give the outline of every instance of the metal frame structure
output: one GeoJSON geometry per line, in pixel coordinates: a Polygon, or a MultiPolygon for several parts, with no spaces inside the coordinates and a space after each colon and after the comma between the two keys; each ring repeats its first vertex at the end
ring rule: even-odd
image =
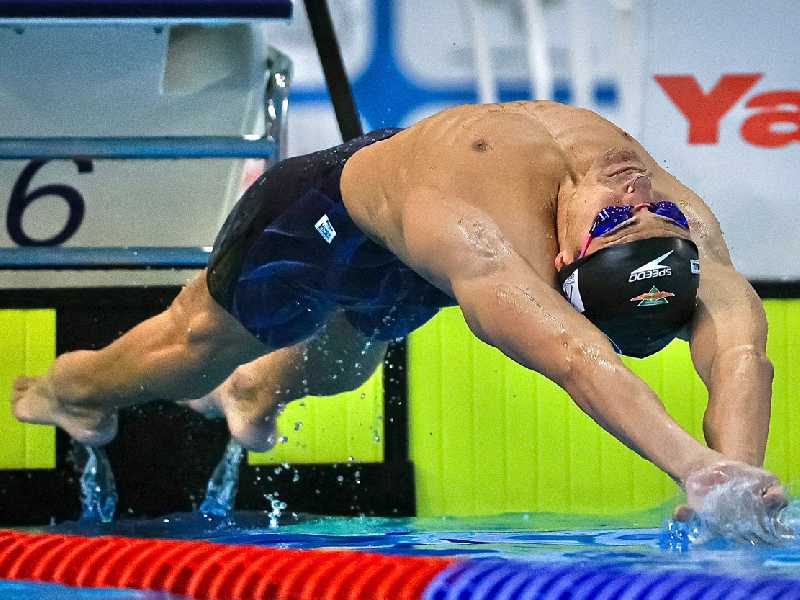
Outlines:
{"type": "Polygon", "coordinates": [[[172,0],[0,0],[0,20],[17,24],[44,23],[71,24],[91,22],[116,22],[134,20],[138,23],[145,22],[175,22],[200,21],[207,22],[211,20],[223,22],[257,21],[279,18],[291,18],[291,2],[283,0],[209,0],[193,5],[172,0]]]}
{"type": "MultiPolygon", "coordinates": [[[[408,456],[405,366],[405,343],[392,343],[386,360],[399,368],[384,371],[383,463],[315,464],[294,466],[301,479],[296,483],[290,470],[271,476],[283,499],[302,511],[353,514],[412,515],[416,512],[413,468],[408,456]],[[341,474],[359,472],[359,485],[342,485],[341,474]]],[[[229,437],[224,424],[203,423],[202,443],[187,446],[186,441],[165,456],[163,450],[171,442],[158,424],[168,415],[172,427],[196,428],[198,418],[168,404],[157,404],[139,408],[134,419],[123,413],[126,435],[119,436],[109,448],[112,464],[122,465],[118,484],[121,514],[142,515],[191,510],[190,500],[203,492],[210,469],[229,437]],[[143,456],[146,463],[157,459],[166,472],[180,472],[182,477],[163,482],[159,496],[149,492],[152,471],[135,460],[143,456]],[[158,448],[159,458],[148,457],[142,448],[158,448]]],[[[245,157],[280,158],[286,148],[288,97],[291,80],[291,60],[271,47],[267,57],[264,88],[265,131],[262,138],[186,137],[0,139],[0,160],[45,159],[86,160],[240,158],[245,157]]],[[[56,354],[106,344],[139,321],[162,310],[179,291],[176,286],[128,288],[92,288],[0,290],[0,307],[55,309],[58,315],[56,354]]],[[[206,265],[210,247],[37,247],[0,248],[0,271],[200,269],[206,265]]],[[[0,513],[14,515],[15,506],[26,506],[26,513],[15,517],[26,523],[39,523],[54,516],[58,519],[74,518],[76,506],[62,499],[78,500],[72,466],[65,460],[67,435],[58,431],[56,471],[0,471],[0,487],[12,490],[13,507],[0,500],[0,513]]],[[[305,5],[343,139],[348,140],[361,135],[361,125],[325,0],[305,0],[305,5]]],[[[263,509],[263,485],[257,468],[242,464],[237,508],[263,509]]],[[[0,0],[0,26],[9,22],[2,10],[9,0],[0,0]]],[[[184,21],[169,19],[170,25],[184,21]]],[[[212,19],[213,24],[228,22],[212,19]]],[[[92,2],[76,0],[79,5],[92,2]]],[[[124,0],[118,6],[132,4],[124,0]]]]}
{"type": "MultiPolygon", "coordinates": [[[[0,138],[0,160],[156,160],[242,158],[282,159],[285,155],[288,109],[288,97],[292,76],[292,63],[287,55],[270,46],[267,51],[264,91],[265,134],[261,137],[245,136],[102,137],[0,138]]],[[[0,248],[0,270],[38,270],[171,269],[177,268],[200,269],[206,266],[210,249],[200,247],[149,247],[145,248],[99,247],[90,248],[53,246],[0,248]]],[[[0,22],[8,22],[8,18],[0,12],[0,22]]],[[[6,8],[7,2],[0,2],[0,11],[6,8]]],[[[130,17],[123,22],[140,22],[130,17]]],[[[122,9],[131,3],[121,3],[122,9]]]]}

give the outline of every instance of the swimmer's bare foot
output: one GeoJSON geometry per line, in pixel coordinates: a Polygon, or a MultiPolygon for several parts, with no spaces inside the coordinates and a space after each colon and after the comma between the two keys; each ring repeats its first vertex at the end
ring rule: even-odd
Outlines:
{"type": "Polygon", "coordinates": [[[52,371],[47,375],[40,377],[19,377],[14,384],[12,403],[14,415],[19,421],[41,424],[51,424],[59,426],[80,443],[92,446],[103,446],[116,436],[118,424],[116,412],[100,407],[80,404],[58,394],[53,380],[52,371]]]}
{"type": "Polygon", "coordinates": [[[209,418],[224,416],[233,438],[249,450],[264,451],[272,448],[276,441],[276,421],[282,407],[275,400],[268,387],[255,381],[252,376],[248,375],[245,368],[240,368],[209,394],[198,399],[189,400],[181,403],[209,418]]]}

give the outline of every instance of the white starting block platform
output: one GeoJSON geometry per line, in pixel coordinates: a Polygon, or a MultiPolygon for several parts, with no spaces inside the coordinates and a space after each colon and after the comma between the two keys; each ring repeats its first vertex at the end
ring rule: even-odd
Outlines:
{"type": "MultiPolygon", "coordinates": [[[[41,285],[86,285],[98,275],[82,271],[66,277],[20,271],[35,269],[80,269],[84,257],[95,270],[100,263],[115,267],[115,256],[125,268],[169,269],[177,248],[181,257],[174,268],[203,267],[217,231],[240,194],[245,157],[277,160],[281,155],[286,129],[291,62],[285,55],[270,47],[260,23],[267,19],[291,17],[292,3],[288,0],[48,0],[0,0],[0,205],[6,226],[0,229],[0,287],[35,287],[41,285]],[[109,248],[108,260],[102,259],[102,248],[109,248]]],[[[130,283],[130,277],[115,271],[100,283],[130,283]]],[[[185,273],[175,273],[173,283],[185,279],[185,273]]]]}

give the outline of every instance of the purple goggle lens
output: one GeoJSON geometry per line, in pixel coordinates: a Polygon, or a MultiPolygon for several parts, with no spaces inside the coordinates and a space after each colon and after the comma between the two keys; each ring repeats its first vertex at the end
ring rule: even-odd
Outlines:
{"type": "Polygon", "coordinates": [[[633,217],[635,210],[639,207],[644,206],[652,213],[671,222],[680,227],[689,230],[688,222],[685,216],[674,203],[666,201],[639,205],[624,205],[610,206],[603,209],[597,214],[589,231],[584,240],[579,256],[581,258],[586,255],[590,243],[593,238],[599,237],[607,234],[633,217]]]}
{"type": "MultiPolygon", "coordinates": [[[[601,210],[595,218],[589,232],[590,238],[601,237],[632,218],[636,207],[632,205],[608,206],[601,210]]],[[[678,226],[688,230],[689,226],[686,217],[674,203],[667,201],[661,201],[656,203],[646,205],[648,210],[658,216],[664,218],[678,226]]]]}

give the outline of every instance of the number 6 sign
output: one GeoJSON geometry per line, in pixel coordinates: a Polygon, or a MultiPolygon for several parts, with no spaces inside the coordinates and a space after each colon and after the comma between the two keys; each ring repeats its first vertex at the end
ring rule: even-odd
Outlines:
{"type": "MultiPolygon", "coordinates": [[[[12,240],[20,246],[53,246],[62,244],[70,238],[79,228],[84,218],[85,208],[84,199],[78,191],[66,185],[58,184],[47,185],[28,192],[28,188],[34,176],[48,161],[44,160],[33,160],[23,171],[13,188],[9,203],[6,222],[8,232],[12,240]],[[54,196],[62,198],[67,203],[69,210],[67,222],[61,231],[46,239],[34,239],[25,233],[22,227],[23,212],[35,201],[46,196],[54,196]]],[[[90,173],[93,169],[92,161],[85,159],[73,159],[80,173],[90,173]]]]}

